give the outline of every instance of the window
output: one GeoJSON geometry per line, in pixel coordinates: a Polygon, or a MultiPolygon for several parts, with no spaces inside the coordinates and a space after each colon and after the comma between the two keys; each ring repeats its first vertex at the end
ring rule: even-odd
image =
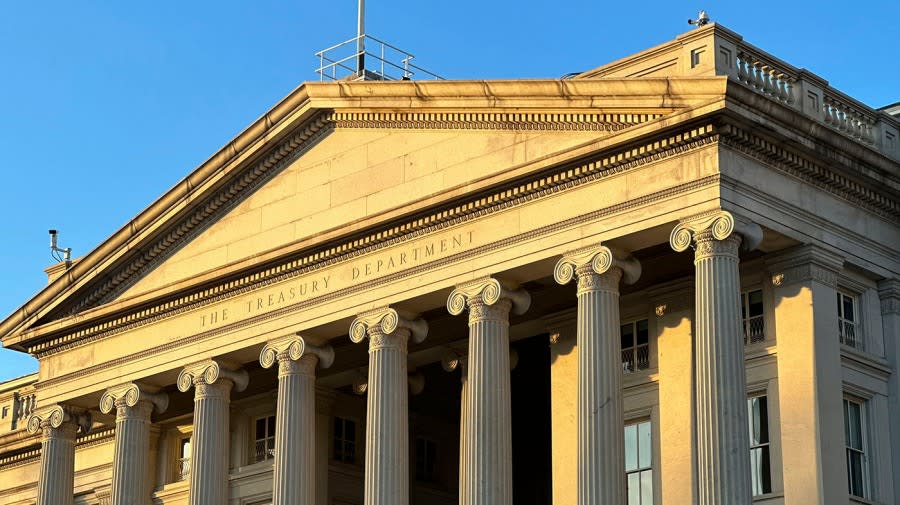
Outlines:
{"type": "Polygon", "coordinates": [[[191,468],[191,437],[179,439],[179,449],[176,470],[176,481],[186,481],[190,474],[191,468]]]}
{"type": "Polygon", "coordinates": [[[624,373],[631,373],[637,370],[644,370],[649,368],[649,327],[647,318],[634,322],[628,323],[621,325],[620,329],[622,360],[622,365],[624,373]]]}
{"type": "Polygon", "coordinates": [[[754,290],[741,293],[741,300],[742,320],[744,339],[744,345],[760,342],[765,339],[763,309],[762,290],[754,290]]]}
{"type": "Polygon", "coordinates": [[[356,423],[352,420],[339,417],[334,417],[334,460],[349,463],[355,463],[356,429],[356,423]]]}
{"type": "Polygon", "coordinates": [[[625,468],[627,488],[627,505],[653,505],[652,462],[652,438],[650,421],[644,421],[625,426],[625,468]]]}
{"type": "Polygon", "coordinates": [[[275,450],[275,428],[276,430],[275,415],[272,416],[257,418],[255,422],[254,462],[259,462],[274,458],[275,450]]]}
{"type": "Polygon", "coordinates": [[[862,348],[862,344],[858,330],[857,325],[858,318],[855,297],[846,294],[838,291],[837,296],[838,324],[839,338],[841,343],[855,348],[862,348]]]}
{"type": "Polygon", "coordinates": [[[416,440],[416,480],[429,482],[434,481],[435,477],[436,447],[436,443],[432,440],[419,437],[416,440]]]}
{"type": "Polygon", "coordinates": [[[866,437],[864,404],[852,400],[844,399],[843,404],[848,481],[848,490],[851,495],[867,499],[867,468],[865,451],[866,437]]]}
{"type": "Polygon", "coordinates": [[[748,409],[750,444],[750,459],[752,491],[753,497],[771,492],[770,445],[767,400],[767,396],[753,396],[748,399],[748,409]]]}

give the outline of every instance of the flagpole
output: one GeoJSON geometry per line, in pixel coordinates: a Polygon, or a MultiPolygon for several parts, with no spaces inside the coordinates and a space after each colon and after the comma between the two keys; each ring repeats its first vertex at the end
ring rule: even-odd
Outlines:
{"type": "Polygon", "coordinates": [[[357,46],[357,78],[365,78],[365,28],[364,24],[365,10],[365,0],[358,0],[358,23],[357,46]]]}

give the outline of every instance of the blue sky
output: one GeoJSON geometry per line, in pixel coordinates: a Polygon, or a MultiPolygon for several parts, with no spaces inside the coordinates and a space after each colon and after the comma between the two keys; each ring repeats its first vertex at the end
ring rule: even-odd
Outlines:
{"type": "MultiPolygon", "coordinates": [[[[46,0],[39,2],[5,2],[0,17],[0,191],[0,318],[18,308],[47,283],[43,269],[51,264],[47,229],[60,229],[60,243],[81,256],[89,252],[300,83],[316,79],[314,52],[355,35],[356,1],[307,2],[274,0],[115,2],[46,0]]],[[[540,77],[552,78],[591,68],[668,40],[690,28],[685,22],[703,6],[714,20],[743,35],[744,39],[796,66],[808,68],[848,94],[876,108],[900,100],[900,70],[895,53],[900,41],[900,1],[839,2],[720,3],[570,1],[566,2],[459,1],[449,2],[368,0],[367,32],[414,53],[423,67],[452,79],[540,77]]],[[[0,348],[0,381],[35,371],[38,363],[26,355],[0,348]]]]}

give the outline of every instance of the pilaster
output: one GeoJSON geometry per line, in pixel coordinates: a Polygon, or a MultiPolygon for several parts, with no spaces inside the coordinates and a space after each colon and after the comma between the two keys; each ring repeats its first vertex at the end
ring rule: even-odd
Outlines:
{"type": "Polygon", "coordinates": [[[111,490],[110,495],[112,505],[146,505],[150,504],[151,477],[153,469],[150,451],[150,417],[154,409],[159,413],[164,412],[168,405],[168,395],[158,393],[156,389],[134,383],[126,383],[109,389],[101,396],[100,405],[101,411],[106,414],[116,409],[116,427],[111,490]]]}
{"type": "Polygon", "coordinates": [[[565,284],[577,276],[577,327],[576,336],[578,351],[577,434],[578,505],[595,505],[626,502],[626,485],[624,475],[624,422],[621,377],[621,345],[619,333],[619,283],[623,278],[628,283],[634,283],[641,274],[640,263],[624,254],[615,254],[607,247],[599,245],[564,254],[555,267],[554,277],[558,283],[565,284]]]}
{"type": "Polygon", "coordinates": [[[74,467],[76,434],[80,431],[87,434],[91,427],[91,415],[82,409],[57,404],[38,409],[28,419],[27,431],[33,434],[40,431],[42,435],[40,467],[36,505],[72,505],[74,500],[74,467]]]}
{"type": "Polygon", "coordinates": [[[679,253],[693,244],[695,272],[695,389],[696,399],[695,417],[696,427],[697,497],[699,505],[715,505],[720,504],[749,505],[751,501],[748,419],[746,405],[746,381],[740,307],[739,249],[752,250],[761,241],[762,232],[758,225],[734,218],[728,211],[714,211],[685,220],[675,227],[670,236],[670,246],[679,253]]]}
{"type": "Polygon", "coordinates": [[[420,343],[427,333],[427,324],[424,320],[400,314],[392,308],[381,308],[361,314],[351,323],[350,338],[356,344],[369,337],[369,363],[366,434],[365,477],[365,505],[407,505],[409,501],[408,399],[407,345],[409,337],[420,343]]]}
{"type": "Polygon", "coordinates": [[[263,368],[269,368],[278,362],[278,394],[276,416],[276,433],[273,477],[273,505],[314,505],[316,501],[316,423],[315,370],[317,365],[327,369],[333,363],[334,351],[330,346],[317,346],[309,344],[303,336],[290,336],[267,343],[262,350],[259,359],[263,368]]]}
{"type": "Polygon", "coordinates": [[[466,498],[461,491],[467,487],[466,479],[468,471],[467,467],[470,442],[466,437],[468,416],[466,411],[468,398],[467,373],[467,353],[463,354],[453,352],[442,359],[442,366],[445,371],[450,372],[459,370],[461,378],[460,423],[459,442],[459,504],[463,505],[467,503],[466,498]]]}
{"type": "Polygon", "coordinates": [[[467,449],[466,475],[461,477],[460,502],[469,505],[512,505],[511,399],[510,394],[509,312],[524,313],[530,305],[530,297],[526,291],[504,284],[493,278],[483,278],[458,286],[449,296],[447,306],[451,315],[458,315],[468,308],[469,339],[466,416],[466,437],[470,444],[467,449]]]}
{"type": "Polygon", "coordinates": [[[878,289],[885,346],[885,355],[893,371],[888,381],[888,405],[889,419],[894,420],[890,425],[890,441],[891,469],[888,481],[893,484],[893,491],[894,503],[900,503],[900,425],[897,421],[900,417],[900,279],[886,279],[879,282],[878,289]]]}
{"type": "Polygon", "coordinates": [[[767,258],[766,263],[773,287],[775,325],[779,343],[777,361],[779,383],[791,385],[779,389],[779,401],[784,493],[785,503],[826,504],[848,497],[842,401],[843,394],[840,345],[837,330],[836,290],[838,274],[843,264],[842,258],[819,246],[804,245],[767,258]],[[810,460],[828,464],[809,464],[810,460]]]}
{"type": "Polygon", "coordinates": [[[177,384],[180,391],[186,392],[193,386],[195,391],[193,424],[194,428],[191,446],[190,505],[217,505],[228,502],[229,432],[230,395],[232,390],[241,391],[246,388],[248,381],[247,371],[217,360],[208,360],[186,366],[178,376],[177,384]]]}
{"type": "Polygon", "coordinates": [[[551,425],[552,471],[552,496],[554,504],[564,503],[571,504],[577,503],[578,482],[577,401],[577,387],[572,387],[578,383],[578,349],[576,345],[577,321],[577,309],[574,308],[550,315],[544,318],[550,337],[551,425]]]}

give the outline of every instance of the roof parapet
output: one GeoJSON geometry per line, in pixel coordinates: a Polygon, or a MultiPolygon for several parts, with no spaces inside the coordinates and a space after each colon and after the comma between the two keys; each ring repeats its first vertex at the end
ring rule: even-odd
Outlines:
{"type": "Polygon", "coordinates": [[[900,161],[900,120],[883,110],[874,109],[830,86],[827,80],[805,69],[796,67],[744,41],[742,36],[720,25],[712,23],[680,35],[674,40],[578,75],[578,79],[601,78],[614,78],[726,76],[857,141],[896,161],[900,161]]]}

